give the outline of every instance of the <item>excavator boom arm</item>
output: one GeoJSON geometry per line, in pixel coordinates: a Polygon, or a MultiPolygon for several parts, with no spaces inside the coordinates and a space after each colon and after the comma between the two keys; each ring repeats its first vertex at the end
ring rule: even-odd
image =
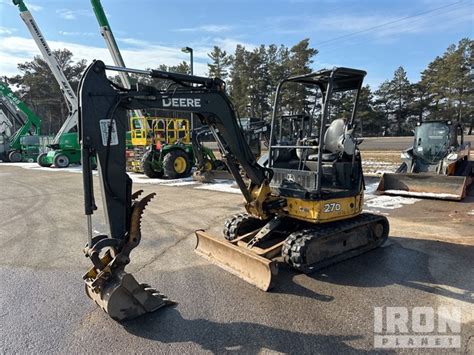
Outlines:
{"type": "Polygon", "coordinates": [[[91,215],[95,207],[92,185],[92,175],[90,160],[93,155],[97,155],[106,210],[112,238],[123,238],[129,227],[125,221],[129,221],[131,200],[131,182],[126,174],[125,153],[125,133],[128,128],[127,110],[154,109],[169,111],[193,112],[211,129],[218,138],[220,147],[224,153],[224,158],[248,203],[252,202],[251,187],[244,184],[237,164],[243,168],[251,181],[251,186],[260,186],[269,179],[269,170],[258,165],[252,152],[245,140],[232,105],[224,91],[224,83],[218,79],[212,79],[182,74],[177,74],[159,71],[139,72],[155,78],[171,80],[184,85],[165,91],[159,91],[150,87],[138,90],[120,88],[110,82],[106,75],[106,69],[119,69],[114,67],[106,67],[102,61],[95,61],[86,71],[81,81],[79,91],[80,133],[83,149],[85,201],[86,215],[91,215]]]}

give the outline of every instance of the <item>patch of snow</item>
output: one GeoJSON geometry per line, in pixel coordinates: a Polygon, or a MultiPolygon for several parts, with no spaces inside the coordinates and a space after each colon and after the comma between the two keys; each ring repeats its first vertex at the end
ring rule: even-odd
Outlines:
{"type": "Polygon", "coordinates": [[[420,199],[412,198],[408,198],[396,196],[380,195],[382,196],[373,196],[366,198],[365,205],[366,207],[371,208],[390,210],[401,208],[405,205],[410,205],[420,201],[420,199]]]}
{"type": "Polygon", "coordinates": [[[24,169],[35,170],[47,171],[58,172],[58,171],[63,172],[82,173],[82,167],[79,165],[72,165],[66,168],[47,167],[43,167],[39,166],[36,162],[31,162],[33,163],[1,163],[0,166],[14,166],[19,167],[24,169]]]}
{"type": "Polygon", "coordinates": [[[444,198],[459,198],[459,196],[455,194],[443,193],[421,192],[420,192],[401,190],[389,189],[391,190],[385,190],[385,194],[396,195],[412,196],[421,197],[425,197],[444,198]]]}
{"type": "Polygon", "coordinates": [[[220,182],[204,184],[201,185],[194,188],[197,189],[215,191],[231,193],[237,194],[241,194],[240,188],[236,187],[235,182],[227,180],[221,180],[220,182]]]}
{"type": "Polygon", "coordinates": [[[179,182],[164,183],[161,185],[166,186],[182,186],[195,185],[199,183],[195,181],[177,181],[179,182]]]}
{"type": "Polygon", "coordinates": [[[368,195],[373,195],[375,192],[379,184],[378,180],[377,182],[369,183],[371,184],[366,184],[365,190],[365,194],[368,195]]]}
{"type": "Polygon", "coordinates": [[[152,178],[150,178],[143,174],[130,172],[128,174],[134,183],[147,184],[167,185],[170,186],[180,186],[190,184],[188,185],[195,183],[192,179],[192,177],[177,179],[152,178]],[[173,185],[173,184],[177,184],[178,185],[173,185]],[[186,182],[186,184],[182,183],[186,182]]]}

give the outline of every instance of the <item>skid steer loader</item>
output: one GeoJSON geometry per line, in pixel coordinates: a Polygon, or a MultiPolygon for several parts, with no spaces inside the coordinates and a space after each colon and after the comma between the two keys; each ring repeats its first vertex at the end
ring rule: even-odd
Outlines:
{"type": "Polygon", "coordinates": [[[124,269],[130,261],[130,253],[141,241],[141,214],[155,193],[139,198],[141,191],[132,194],[132,181],[126,174],[125,141],[127,126],[127,110],[150,108],[194,113],[214,133],[226,164],[244,197],[246,213],[231,217],[224,226],[225,239],[212,236],[201,230],[197,231],[197,253],[263,290],[270,289],[279,264],[283,262],[302,272],[309,272],[360,254],[379,246],[388,238],[389,221],[383,216],[362,212],[364,185],[358,141],[353,135],[357,104],[365,72],[347,68],[336,68],[288,78],[278,85],[273,115],[268,159],[264,166],[258,164],[245,138],[222,80],[154,70],[149,71],[107,66],[102,61],[95,61],[87,69],[80,82],[79,93],[85,208],[88,230],[88,242],[84,251],[94,265],[84,276],[87,294],[115,320],[130,319],[173,303],[148,285],[139,283],[124,269]],[[124,71],[159,79],[171,80],[179,85],[167,90],[159,90],[153,87],[125,89],[111,83],[107,77],[106,70],[124,71]],[[108,234],[93,235],[92,213],[97,208],[94,199],[91,160],[96,155],[105,214],[110,230],[108,234]],[[334,119],[329,125],[329,107],[336,92],[352,92],[354,102],[350,117],[334,119]],[[309,94],[310,99],[301,97],[291,108],[283,103],[296,92],[309,94]],[[240,168],[247,174],[248,184],[241,175],[240,168]]]}
{"type": "Polygon", "coordinates": [[[462,200],[465,196],[468,187],[472,181],[474,165],[469,159],[471,146],[469,142],[465,143],[463,137],[463,128],[460,123],[449,121],[425,121],[417,123],[413,146],[402,152],[401,157],[402,163],[395,173],[387,173],[383,174],[376,192],[380,194],[421,197],[450,200],[462,200]]]}

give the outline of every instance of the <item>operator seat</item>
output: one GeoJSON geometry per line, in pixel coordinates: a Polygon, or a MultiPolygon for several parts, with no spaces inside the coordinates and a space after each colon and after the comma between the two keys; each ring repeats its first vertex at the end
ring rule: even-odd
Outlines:
{"type": "MultiPolygon", "coordinates": [[[[339,157],[343,150],[343,147],[341,147],[340,143],[344,136],[345,123],[345,119],[335,119],[330,125],[327,129],[324,136],[324,141],[322,147],[323,150],[322,155],[322,160],[328,162],[336,160],[339,157]]],[[[307,160],[313,161],[317,161],[318,157],[318,153],[308,155],[307,160]]]]}

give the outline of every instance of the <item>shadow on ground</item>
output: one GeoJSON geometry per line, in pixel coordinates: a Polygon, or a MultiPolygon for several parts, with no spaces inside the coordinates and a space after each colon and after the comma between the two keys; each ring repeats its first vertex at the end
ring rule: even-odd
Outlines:
{"type": "Polygon", "coordinates": [[[344,342],[359,339],[359,336],[335,336],[308,334],[275,328],[261,324],[242,322],[221,323],[203,319],[184,319],[177,310],[170,308],[159,312],[149,314],[137,320],[124,323],[126,330],[135,335],[152,340],[167,343],[188,342],[199,344],[202,348],[215,353],[241,353],[254,354],[259,353],[264,349],[277,352],[297,354],[310,353],[366,353],[365,351],[358,351],[344,342]]]}
{"type": "MultiPolygon", "coordinates": [[[[474,303],[474,274],[467,270],[472,270],[473,264],[474,246],[456,244],[437,241],[402,237],[392,237],[387,242],[384,247],[373,250],[365,254],[307,275],[311,279],[331,284],[360,287],[381,287],[396,284],[430,293],[447,297],[457,300],[474,303]]],[[[313,298],[320,301],[330,301],[331,297],[317,294],[294,282],[297,273],[284,269],[274,292],[293,294],[313,298]]]]}

